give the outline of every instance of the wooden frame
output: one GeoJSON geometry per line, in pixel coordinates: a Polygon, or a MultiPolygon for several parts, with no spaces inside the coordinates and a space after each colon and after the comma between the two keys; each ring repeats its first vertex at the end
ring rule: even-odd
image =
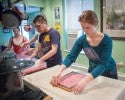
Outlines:
{"type": "Polygon", "coordinates": [[[124,7],[125,2],[124,0],[120,0],[122,1],[120,2],[117,0],[104,0],[100,1],[102,2],[102,13],[103,11],[102,15],[102,19],[103,23],[102,25],[103,29],[102,27],[103,33],[109,34],[108,35],[114,39],[125,40],[125,5],[124,7]]]}

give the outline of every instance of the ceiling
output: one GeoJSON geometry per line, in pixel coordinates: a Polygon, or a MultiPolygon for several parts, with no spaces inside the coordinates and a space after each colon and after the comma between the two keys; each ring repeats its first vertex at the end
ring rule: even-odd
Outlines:
{"type": "MultiPolygon", "coordinates": [[[[31,13],[35,12],[40,11],[40,7],[30,6],[26,6],[26,11],[27,13],[31,13]]],[[[23,12],[24,12],[24,5],[22,4],[17,4],[14,6],[17,6],[20,11],[23,12]]]]}

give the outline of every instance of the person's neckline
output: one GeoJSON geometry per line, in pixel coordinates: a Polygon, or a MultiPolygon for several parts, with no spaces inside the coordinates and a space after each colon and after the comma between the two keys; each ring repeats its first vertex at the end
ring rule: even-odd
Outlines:
{"type": "MultiPolygon", "coordinates": [[[[90,43],[88,39],[87,41],[87,37],[86,35],[86,40],[88,44],[92,47],[98,47],[102,42],[105,36],[105,33],[100,40],[99,41],[99,42],[94,44],[93,42],[95,42],[93,41],[91,42],[90,43]]],[[[90,39],[91,39],[91,38],[90,37],[90,39]]],[[[96,42],[96,39],[95,41],[96,42]]]]}

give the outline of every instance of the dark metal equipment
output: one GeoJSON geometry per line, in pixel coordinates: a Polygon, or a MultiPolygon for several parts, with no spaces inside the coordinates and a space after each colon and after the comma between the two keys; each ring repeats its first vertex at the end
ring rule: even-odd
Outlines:
{"type": "Polygon", "coordinates": [[[32,61],[21,60],[17,60],[16,57],[15,53],[0,53],[0,100],[23,100],[24,98],[24,85],[22,77],[20,70],[27,67],[34,65],[34,62],[32,61]]]}
{"type": "Polygon", "coordinates": [[[8,28],[19,27],[21,23],[21,19],[22,20],[18,13],[12,10],[4,10],[1,14],[2,17],[0,18],[2,19],[1,22],[4,27],[8,28]]]}
{"type": "Polygon", "coordinates": [[[22,19],[22,17],[21,19],[22,14],[16,6],[15,5],[12,9],[12,4],[11,0],[5,0],[7,4],[6,6],[2,6],[4,5],[2,1],[0,1],[0,23],[1,23],[3,27],[10,28],[19,27],[21,23],[22,19]]]}
{"type": "Polygon", "coordinates": [[[6,53],[0,52],[0,100],[44,100],[48,95],[46,94],[38,88],[31,88],[31,85],[28,86],[24,81],[23,82],[22,76],[20,71],[25,68],[33,66],[35,63],[34,61],[28,60],[17,60],[16,54],[11,52],[12,53],[6,53]]]}

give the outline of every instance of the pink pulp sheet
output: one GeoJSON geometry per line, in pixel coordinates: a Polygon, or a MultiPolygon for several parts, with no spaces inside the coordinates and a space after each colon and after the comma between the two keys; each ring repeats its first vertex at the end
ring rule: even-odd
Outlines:
{"type": "Polygon", "coordinates": [[[63,86],[67,88],[71,88],[81,80],[87,75],[85,75],[80,73],[74,72],[72,72],[68,74],[61,77],[58,83],[58,84],[63,86]]]}
{"type": "Polygon", "coordinates": [[[23,70],[21,70],[21,72],[23,75],[27,75],[33,73],[44,69],[47,68],[47,65],[43,63],[44,64],[42,64],[39,66],[34,66],[27,68],[23,70]]]}

